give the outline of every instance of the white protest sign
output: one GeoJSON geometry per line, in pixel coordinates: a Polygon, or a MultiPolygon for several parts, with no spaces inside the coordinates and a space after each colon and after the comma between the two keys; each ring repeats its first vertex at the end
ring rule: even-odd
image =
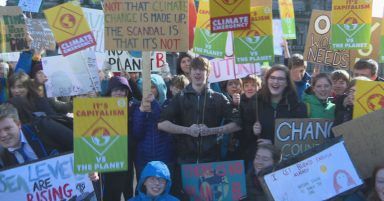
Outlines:
{"type": "Polygon", "coordinates": [[[43,70],[47,76],[48,80],[45,85],[48,97],[71,96],[77,95],[86,94],[92,91],[101,91],[100,81],[99,79],[95,56],[93,52],[80,52],[66,56],[66,57],[61,56],[45,57],[42,58],[43,70]]]}
{"type": "Polygon", "coordinates": [[[281,20],[279,19],[273,19],[273,37],[274,51],[274,55],[283,55],[283,49],[281,45],[283,42],[283,33],[282,29],[281,20]]]}
{"type": "Polygon", "coordinates": [[[237,79],[245,77],[250,74],[254,74],[259,75],[261,74],[261,68],[260,64],[256,63],[250,64],[235,64],[235,58],[233,57],[226,57],[228,58],[220,59],[214,59],[210,60],[210,76],[209,74],[208,82],[212,83],[217,82],[234,79],[237,79]]]}
{"type": "Polygon", "coordinates": [[[9,53],[0,53],[0,60],[2,60],[8,62],[16,62],[18,61],[20,56],[20,52],[11,52],[9,53]]]}
{"type": "Polygon", "coordinates": [[[372,17],[375,17],[382,18],[384,13],[384,1],[382,0],[373,0],[372,11],[372,17]]]}
{"type": "Polygon", "coordinates": [[[315,201],[326,200],[353,188],[363,184],[353,165],[344,145],[344,142],[342,141],[308,158],[297,163],[277,171],[264,175],[264,179],[269,190],[274,200],[294,201],[301,200],[308,200],[315,201]]]}
{"type": "Polygon", "coordinates": [[[18,6],[23,10],[21,11],[29,12],[33,12],[38,13],[42,2],[42,0],[20,0],[18,6]]]}
{"type": "Polygon", "coordinates": [[[7,0],[0,0],[0,6],[6,6],[7,2],[7,0]]]}
{"type": "Polygon", "coordinates": [[[73,162],[74,158],[73,153],[48,159],[6,170],[0,172],[0,192],[2,201],[15,201],[54,200],[62,200],[95,201],[96,198],[92,184],[87,175],[75,175],[73,169],[73,162]]]}
{"type": "MultiPolygon", "coordinates": [[[[112,69],[112,72],[121,72],[123,69],[127,72],[141,72],[142,66],[142,55],[141,51],[120,51],[108,50],[106,53],[106,58],[107,62],[111,65],[112,69]]],[[[166,53],[164,52],[151,52],[151,71],[154,72],[160,71],[166,61],[166,53]]]]}

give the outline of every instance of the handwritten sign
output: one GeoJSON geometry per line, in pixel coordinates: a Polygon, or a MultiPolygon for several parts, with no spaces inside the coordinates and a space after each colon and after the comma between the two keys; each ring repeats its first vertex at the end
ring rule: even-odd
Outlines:
{"type": "Polygon", "coordinates": [[[295,19],[293,1],[291,0],[278,0],[279,6],[280,16],[282,24],[283,33],[283,37],[286,39],[296,39],[296,34],[295,19]]]}
{"type": "Polygon", "coordinates": [[[205,200],[238,200],[242,197],[246,195],[245,178],[244,168],[243,161],[227,161],[225,162],[204,163],[196,164],[192,164],[182,165],[182,178],[183,188],[186,193],[190,196],[190,201],[205,200]]]}
{"type": "Polygon", "coordinates": [[[92,184],[87,175],[74,174],[73,165],[74,155],[71,153],[44,160],[42,160],[29,164],[6,170],[0,172],[0,193],[3,201],[16,201],[53,200],[80,200],[78,201],[96,200],[96,198],[92,184]]]}
{"type": "Polygon", "coordinates": [[[15,52],[24,50],[28,48],[28,45],[25,37],[26,35],[26,26],[25,22],[24,17],[20,8],[16,6],[8,6],[6,7],[0,7],[0,28],[1,32],[0,37],[0,52],[15,52]]]}
{"type": "Polygon", "coordinates": [[[368,114],[364,116],[344,123],[333,128],[333,132],[337,137],[342,135],[345,141],[346,146],[349,153],[354,163],[364,179],[372,176],[372,173],[375,167],[384,164],[384,159],[382,154],[384,151],[384,141],[383,134],[384,126],[383,122],[384,116],[384,110],[380,110],[368,114]]]}
{"type": "Polygon", "coordinates": [[[70,3],[65,3],[55,7],[43,11],[49,24],[53,32],[60,49],[63,55],[66,56],[87,48],[96,45],[96,41],[90,29],[82,11],[81,7],[75,5],[69,2],[70,3]]]}
{"type": "Polygon", "coordinates": [[[199,3],[199,10],[197,15],[197,19],[195,32],[194,47],[194,52],[201,55],[217,58],[224,58],[226,49],[227,39],[228,35],[227,32],[217,33],[211,33],[210,28],[209,8],[209,4],[208,0],[200,0],[199,3]]]}
{"type": "Polygon", "coordinates": [[[44,57],[42,58],[43,70],[47,76],[48,80],[45,84],[47,95],[49,97],[70,96],[86,94],[93,91],[101,91],[100,81],[99,79],[95,56],[93,52],[78,53],[74,54],[67,57],[60,56],[44,57]]]}
{"type": "Polygon", "coordinates": [[[88,50],[93,51],[99,53],[103,53],[105,52],[104,43],[104,14],[102,10],[93,9],[87,8],[82,8],[84,15],[93,34],[96,40],[96,45],[92,47],[88,48],[88,50]]]}
{"type": "Polygon", "coordinates": [[[249,29],[250,25],[250,0],[244,0],[240,1],[236,0],[209,0],[210,9],[211,31],[213,33],[229,31],[249,29]]]}
{"type": "Polygon", "coordinates": [[[20,0],[18,5],[23,11],[28,12],[33,12],[38,13],[42,2],[42,0],[20,0]]]}
{"type": "MultiPolygon", "coordinates": [[[[142,62],[142,56],[141,52],[133,51],[112,51],[108,50],[107,53],[106,58],[108,62],[111,66],[112,68],[112,72],[119,72],[123,71],[130,72],[141,72],[142,70],[143,63],[142,62]]],[[[162,68],[166,61],[166,53],[164,52],[152,52],[151,57],[151,71],[154,72],[158,72],[162,68]]]]}
{"type": "Polygon", "coordinates": [[[245,64],[236,64],[235,62],[235,58],[231,57],[228,57],[224,59],[216,59],[210,60],[210,68],[211,66],[208,82],[212,83],[217,82],[228,80],[237,79],[245,77],[250,74],[254,74],[261,75],[261,67],[259,63],[245,64]]]}
{"type": "Polygon", "coordinates": [[[31,19],[27,18],[26,21],[28,31],[33,39],[31,44],[31,48],[37,50],[45,49],[48,50],[55,50],[56,48],[56,44],[55,39],[51,30],[46,20],[40,19],[31,19]]]}
{"type": "Polygon", "coordinates": [[[353,119],[360,117],[374,111],[379,110],[384,108],[384,84],[383,82],[375,81],[364,81],[358,80],[356,83],[356,92],[354,100],[353,119]]]}
{"type": "Polygon", "coordinates": [[[326,200],[353,188],[363,184],[363,182],[359,177],[344,146],[344,142],[340,142],[314,155],[299,162],[274,172],[268,174],[262,177],[265,181],[266,185],[274,200],[284,200],[288,201],[305,200],[326,200]]]}
{"type": "Polygon", "coordinates": [[[122,1],[106,0],[104,2],[105,24],[105,44],[107,50],[125,50],[148,51],[188,51],[188,0],[154,0],[150,1],[138,0],[126,0],[122,1]]]}
{"type": "Polygon", "coordinates": [[[281,20],[277,19],[273,19],[273,39],[274,51],[274,55],[283,55],[283,49],[281,45],[284,41],[283,40],[283,35],[281,26],[281,20]]]}
{"type": "Polygon", "coordinates": [[[242,31],[235,31],[234,45],[234,49],[236,61],[237,64],[244,63],[253,63],[272,62],[274,59],[273,36],[272,25],[272,7],[264,6],[251,7],[251,29],[242,31]]]}
{"type": "Polygon", "coordinates": [[[308,31],[304,53],[304,59],[311,63],[320,64],[330,66],[337,68],[343,68],[345,69],[350,67],[350,52],[347,50],[333,50],[330,45],[331,29],[331,12],[327,11],[317,10],[313,10],[312,13],[309,26],[308,31]]]}
{"type": "Polygon", "coordinates": [[[337,50],[350,49],[360,49],[367,48],[370,41],[371,34],[370,33],[371,26],[372,8],[372,0],[349,0],[347,1],[332,1],[332,21],[331,38],[332,48],[337,50]]]}
{"type": "Polygon", "coordinates": [[[127,151],[128,135],[128,123],[127,105],[128,103],[126,98],[75,98],[74,103],[74,143],[75,163],[74,165],[76,173],[103,172],[107,172],[127,170],[128,149],[127,151]]]}
{"type": "Polygon", "coordinates": [[[281,150],[284,158],[287,158],[295,156],[323,143],[326,139],[330,137],[330,132],[333,125],[333,121],[325,119],[276,119],[275,128],[275,146],[281,150]]]}

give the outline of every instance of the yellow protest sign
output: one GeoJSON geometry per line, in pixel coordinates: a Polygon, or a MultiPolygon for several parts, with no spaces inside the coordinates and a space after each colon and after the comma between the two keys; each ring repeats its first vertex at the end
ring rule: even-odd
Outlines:
{"type": "Polygon", "coordinates": [[[212,33],[229,31],[236,30],[248,29],[250,25],[250,0],[210,0],[209,3],[211,22],[211,31],[212,33]]]}
{"type": "Polygon", "coordinates": [[[43,11],[51,28],[54,34],[56,40],[63,55],[66,56],[87,48],[96,45],[96,41],[83,14],[82,8],[71,3],[66,3],[43,11]]]}
{"type": "Polygon", "coordinates": [[[283,32],[283,38],[288,39],[296,39],[295,20],[294,9],[292,0],[279,0],[279,6],[280,16],[282,24],[283,32]]]}
{"type": "Polygon", "coordinates": [[[128,106],[128,102],[126,98],[76,98],[74,102],[74,135],[75,173],[84,173],[97,171],[102,172],[119,171],[127,169],[127,153],[128,118],[128,114],[127,110],[128,106]]]}
{"type": "Polygon", "coordinates": [[[250,29],[246,30],[236,31],[234,32],[236,37],[258,36],[272,35],[273,31],[272,30],[272,11],[271,7],[267,6],[258,6],[254,7],[251,7],[251,14],[250,12],[251,20],[251,24],[250,29]]]}
{"type": "Polygon", "coordinates": [[[384,83],[382,82],[370,81],[362,81],[358,80],[356,84],[356,92],[354,102],[353,119],[354,119],[374,111],[376,111],[384,108],[384,83]]]}
{"type": "Polygon", "coordinates": [[[196,28],[202,28],[210,30],[210,22],[209,5],[209,1],[207,0],[201,0],[199,3],[199,7],[198,11],[197,16],[196,28]]]}

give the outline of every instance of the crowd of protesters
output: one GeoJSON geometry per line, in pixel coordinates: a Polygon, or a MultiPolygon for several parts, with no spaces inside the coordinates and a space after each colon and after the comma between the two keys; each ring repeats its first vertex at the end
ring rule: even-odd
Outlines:
{"type": "MultiPolygon", "coordinates": [[[[356,80],[383,81],[378,75],[378,63],[371,59],[360,59],[351,69],[351,73],[344,70],[336,70],[330,74],[315,72],[311,76],[303,57],[300,53],[290,56],[287,50],[285,64],[273,64],[264,75],[251,74],[243,78],[219,82],[220,89],[213,90],[208,82],[210,67],[209,61],[202,57],[193,57],[187,53],[180,53],[176,67],[177,74],[167,79],[157,74],[151,74],[151,93],[146,97],[142,97],[142,82],[137,73],[123,73],[119,76],[113,76],[107,66],[100,73],[100,79],[104,86],[101,92],[85,94],[79,97],[127,97],[129,101],[129,132],[128,136],[129,167],[127,171],[100,174],[96,172],[89,175],[90,179],[96,182],[102,178],[103,184],[99,186],[103,200],[118,201],[123,194],[125,200],[188,200],[188,196],[182,189],[181,164],[213,162],[232,160],[244,160],[247,183],[247,193],[246,200],[267,200],[256,175],[263,169],[281,161],[281,151],[274,147],[275,120],[279,118],[321,118],[334,120],[334,125],[338,125],[352,119],[355,88],[356,80]],[[138,182],[134,188],[134,180],[138,182]]],[[[47,118],[43,130],[34,128],[36,116],[42,115],[53,116],[69,116],[73,109],[72,102],[74,97],[47,98],[44,84],[48,79],[42,70],[40,54],[38,59],[34,58],[29,74],[22,71],[15,71],[14,67],[5,62],[0,62],[0,79],[1,83],[0,100],[0,142],[1,156],[0,167],[4,168],[64,152],[73,150],[73,134],[70,128],[47,118]]],[[[353,192],[342,200],[384,200],[384,168],[380,166],[372,173],[372,184],[368,183],[363,191],[353,192]]]]}

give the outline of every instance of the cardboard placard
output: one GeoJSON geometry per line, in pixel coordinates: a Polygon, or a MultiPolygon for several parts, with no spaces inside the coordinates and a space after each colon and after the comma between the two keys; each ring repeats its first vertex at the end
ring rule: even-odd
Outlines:
{"type": "Polygon", "coordinates": [[[336,137],[337,136],[343,136],[348,151],[359,172],[364,179],[372,176],[373,171],[375,167],[384,163],[384,159],[381,154],[384,152],[384,141],[383,134],[384,126],[383,122],[384,116],[384,109],[367,114],[368,115],[349,121],[337,126],[332,129],[336,137]]]}
{"type": "Polygon", "coordinates": [[[154,0],[150,1],[138,0],[126,0],[117,2],[114,0],[104,0],[105,26],[105,48],[108,50],[125,50],[148,51],[164,51],[175,52],[188,50],[188,0],[154,0]]]}
{"type": "Polygon", "coordinates": [[[86,19],[81,8],[82,7],[77,6],[70,2],[68,2],[46,10],[44,10],[44,13],[53,33],[58,44],[62,54],[66,56],[96,45],[96,41],[89,27],[86,19]]]}
{"type": "Polygon", "coordinates": [[[332,21],[331,38],[332,48],[337,50],[352,49],[364,49],[368,47],[370,40],[371,35],[370,32],[371,27],[372,7],[372,1],[362,0],[355,0],[351,1],[332,1],[332,21]]]}
{"type": "Polygon", "coordinates": [[[96,200],[96,198],[92,183],[87,175],[83,175],[75,174],[73,168],[73,163],[74,157],[73,153],[71,153],[43,160],[38,161],[2,171],[0,171],[1,185],[1,200],[6,201],[15,201],[52,200],[76,200],[83,201],[96,200]]]}
{"type": "Polygon", "coordinates": [[[60,56],[44,57],[42,58],[43,70],[47,76],[48,80],[45,84],[47,95],[49,97],[71,96],[78,95],[86,94],[92,92],[101,91],[101,88],[95,56],[93,52],[80,52],[66,57],[60,56]]]}
{"type": "MultiPolygon", "coordinates": [[[[143,63],[142,62],[142,53],[138,51],[112,51],[108,50],[106,55],[106,59],[109,64],[110,64],[112,68],[112,72],[119,72],[123,71],[130,72],[141,72],[142,70],[143,63]]],[[[153,72],[158,72],[162,68],[166,61],[166,53],[164,52],[151,52],[151,61],[150,65],[152,73],[153,72]]]]}
{"type": "Polygon", "coordinates": [[[75,159],[74,168],[76,173],[105,172],[109,172],[127,170],[128,166],[127,164],[128,154],[127,146],[128,140],[128,112],[127,114],[128,103],[126,98],[75,98],[74,103],[74,149],[75,159]]]}
{"type": "Polygon", "coordinates": [[[335,50],[331,49],[330,41],[331,33],[330,31],[331,27],[331,11],[313,10],[312,9],[312,13],[309,26],[308,31],[304,53],[304,58],[307,62],[324,65],[330,66],[338,68],[346,69],[350,67],[350,51],[346,50],[335,50]]]}
{"type": "Polygon", "coordinates": [[[276,119],[275,124],[275,138],[274,145],[282,151],[283,158],[287,158],[296,156],[306,151],[324,143],[327,138],[330,138],[330,132],[333,125],[333,120],[321,119],[276,119]]]}
{"type": "Polygon", "coordinates": [[[356,90],[354,99],[353,118],[354,119],[362,116],[374,111],[376,111],[384,108],[384,84],[383,82],[375,81],[366,81],[358,80],[356,83],[356,90]]]}
{"type": "Polygon", "coordinates": [[[313,155],[292,165],[267,174],[261,177],[266,183],[262,183],[269,192],[271,196],[274,200],[326,200],[363,184],[347,152],[343,142],[342,141],[313,155]]]}
{"type": "Polygon", "coordinates": [[[33,39],[31,45],[31,49],[38,50],[46,49],[47,50],[56,50],[56,42],[52,32],[46,20],[42,19],[31,19],[27,18],[26,21],[28,31],[33,39]]]}
{"type": "Polygon", "coordinates": [[[245,64],[236,64],[235,62],[235,58],[231,57],[228,57],[224,59],[216,59],[210,60],[210,67],[211,67],[209,76],[208,81],[210,83],[218,82],[228,80],[237,79],[245,77],[250,74],[262,75],[261,74],[261,67],[259,63],[245,64]]]}
{"type": "Polygon", "coordinates": [[[250,25],[250,0],[244,0],[240,1],[234,0],[209,0],[210,10],[210,19],[211,29],[210,29],[212,33],[231,31],[249,29],[250,25]]]}
{"type": "Polygon", "coordinates": [[[0,53],[9,52],[16,52],[24,50],[28,48],[26,37],[26,25],[24,17],[20,8],[16,6],[9,6],[5,7],[0,7],[0,53]]]}
{"type": "Polygon", "coordinates": [[[191,201],[206,200],[238,200],[242,197],[246,195],[245,177],[243,161],[228,161],[224,162],[219,162],[182,165],[182,178],[183,188],[185,192],[189,195],[191,201]]]}

